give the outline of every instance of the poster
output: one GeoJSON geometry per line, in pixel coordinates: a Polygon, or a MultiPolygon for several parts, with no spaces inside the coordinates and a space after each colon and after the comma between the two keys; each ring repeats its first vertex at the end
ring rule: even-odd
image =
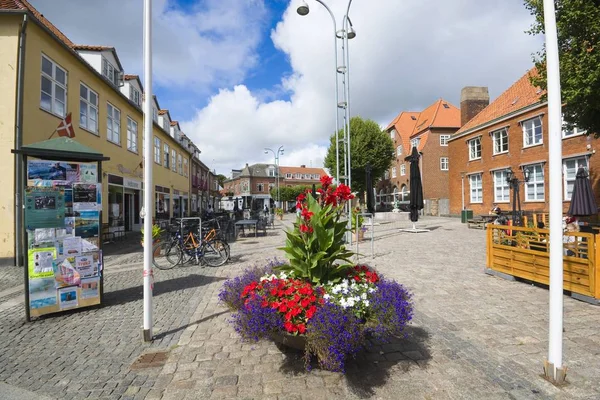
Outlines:
{"type": "Polygon", "coordinates": [[[64,204],[64,190],[57,188],[35,187],[27,187],[25,190],[25,224],[27,229],[46,228],[64,228],[65,209],[64,204]]]}
{"type": "Polygon", "coordinates": [[[63,239],[63,243],[62,254],[67,257],[71,257],[82,254],[82,243],[80,237],[67,237],[63,239]]]}
{"type": "Polygon", "coordinates": [[[29,279],[48,278],[54,276],[53,267],[53,260],[56,256],[56,249],[52,247],[48,247],[46,248],[39,248],[29,249],[28,254],[28,265],[29,279]]]}
{"type": "Polygon", "coordinates": [[[82,163],[79,165],[80,169],[80,181],[88,183],[98,183],[97,176],[97,163],[82,163]]]}
{"type": "Polygon", "coordinates": [[[54,241],[54,239],[56,235],[56,229],[54,228],[39,228],[34,230],[34,241],[37,243],[50,242],[54,241]]]}
{"type": "Polygon", "coordinates": [[[57,305],[57,298],[54,277],[50,278],[43,278],[30,281],[29,286],[29,296],[30,308],[35,309],[57,305]]]}
{"type": "Polygon", "coordinates": [[[99,203],[101,205],[101,189],[98,184],[74,183],[73,186],[73,211],[94,210],[100,211],[99,203]]]}
{"type": "Polygon", "coordinates": [[[100,277],[94,277],[92,278],[86,278],[81,280],[81,298],[91,298],[99,296],[99,283],[100,277]]]}
{"type": "Polygon", "coordinates": [[[66,185],[80,180],[80,172],[78,163],[72,163],[41,160],[28,160],[28,171],[27,179],[35,181],[52,181],[54,185],[66,185]]]}
{"type": "Polygon", "coordinates": [[[75,219],[75,236],[78,236],[82,238],[87,238],[94,237],[98,236],[99,232],[99,211],[74,211],[75,219]]]}
{"type": "Polygon", "coordinates": [[[58,260],[53,264],[54,270],[55,286],[58,288],[73,285],[79,285],[81,278],[80,274],[76,270],[73,265],[75,262],[75,257],[70,257],[62,260],[58,260]]]}
{"type": "Polygon", "coordinates": [[[62,310],[69,308],[77,307],[78,305],[77,287],[66,287],[64,288],[58,289],[59,304],[59,308],[62,310]]]}
{"type": "Polygon", "coordinates": [[[75,268],[80,275],[81,278],[87,278],[95,276],[98,274],[98,264],[94,260],[94,256],[90,254],[91,255],[87,255],[79,256],[75,257],[75,268]]]}
{"type": "Polygon", "coordinates": [[[73,236],[74,235],[75,227],[75,218],[73,217],[66,217],[65,220],[65,224],[66,234],[69,235],[73,236]]]}

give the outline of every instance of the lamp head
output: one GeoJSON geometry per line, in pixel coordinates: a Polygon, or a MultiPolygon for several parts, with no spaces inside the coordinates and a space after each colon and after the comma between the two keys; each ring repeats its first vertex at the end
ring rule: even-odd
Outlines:
{"type": "Polygon", "coordinates": [[[305,16],[310,13],[308,12],[310,11],[308,6],[305,1],[302,1],[300,6],[297,9],[297,13],[301,16],[305,16]]]}
{"type": "Polygon", "coordinates": [[[264,150],[264,154],[268,154],[268,150],[264,150]]]}
{"type": "Polygon", "coordinates": [[[513,173],[512,169],[508,169],[507,171],[506,169],[506,179],[509,184],[512,180],[514,176],[514,171],[513,173]]]}
{"type": "Polygon", "coordinates": [[[356,37],[356,32],[352,26],[350,26],[348,30],[348,31],[347,35],[348,39],[352,39],[356,37]]]}
{"type": "Polygon", "coordinates": [[[530,178],[530,170],[529,168],[525,168],[523,169],[524,181],[527,182],[528,182],[530,178]]]}

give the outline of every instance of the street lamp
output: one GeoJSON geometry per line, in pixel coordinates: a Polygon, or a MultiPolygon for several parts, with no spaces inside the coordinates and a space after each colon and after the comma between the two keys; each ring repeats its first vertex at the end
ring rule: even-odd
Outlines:
{"type": "Polygon", "coordinates": [[[269,151],[273,153],[275,161],[275,165],[276,169],[275,173],[276,177],[276,186],[277,198],[277,202],[276,206],[280,208],[280,201],[279,180],[279,165],[280,155],[283,155],[284,151],[283,145],[278,148],[277,152],[269,148],[264,148],[264,153],[268,155],[269,151]]]}
{"type": "Polygon", "coordinates": [[[516,176],[514,172],[510,169],[506,170],[506,180],[510,188],[513,192],[512,209],[512,221],[514,226],[522,226],[522,214],[521,207],[519,186],[521,183],[525,183],[529,181],[530,175],[529,169],[525,168],[523,171],[524,180],[520,181],[516,176]]]}

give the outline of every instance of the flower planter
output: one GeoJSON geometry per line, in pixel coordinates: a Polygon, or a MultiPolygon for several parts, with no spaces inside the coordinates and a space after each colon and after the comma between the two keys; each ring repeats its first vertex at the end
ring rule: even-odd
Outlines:
{"type": "Polygon", "coordinates": [[[290,334],[284,333],[271,333],[271,337],[274,342],[297,350],[304,351],[306,346],[306,336],[301,335],[295,336],[290,334]]]}
{"type": "MultiPolygon", "coordinates": [[[[160,255],[160,248],[155,248],[154,251],[153,256],[155,257],[160,255]]],[[[157,245],[156,244],[160,242],[160,239],[155,239],[153,242],[152,246],[153,248],[157,245]]],[[[141,241],[141,246],[144,247],[144,243],[145,242],[141,241]]]]}
{"type": "Polygon", "coordinates": [[[278,219],[281,220],[283,220],[283,215],[278,215],[278,219]]]}

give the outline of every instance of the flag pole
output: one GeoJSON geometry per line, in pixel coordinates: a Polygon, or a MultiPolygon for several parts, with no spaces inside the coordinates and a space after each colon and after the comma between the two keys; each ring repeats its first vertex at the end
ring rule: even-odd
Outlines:
{"type": "Polygon", "coordinates": [[[153,208],[152,197],[154,186],[152,180],[152,126],[153,116],[152,107],[153,103],[152,88],[152,31],[151,27],[152,11],[152,0],[144,0],[143,27],[144,69],[144,92],[145,96],[144,109],[144,136],[145,140],[144,159],[144,208],[145,212],[144,219],[144,235],[143,292],[143,340],[147,342],[153,340],[152,327],[153,323],[152,312],[152,286],[153,272],[152,274],[153,240],[152,236],[153,208]]]}

